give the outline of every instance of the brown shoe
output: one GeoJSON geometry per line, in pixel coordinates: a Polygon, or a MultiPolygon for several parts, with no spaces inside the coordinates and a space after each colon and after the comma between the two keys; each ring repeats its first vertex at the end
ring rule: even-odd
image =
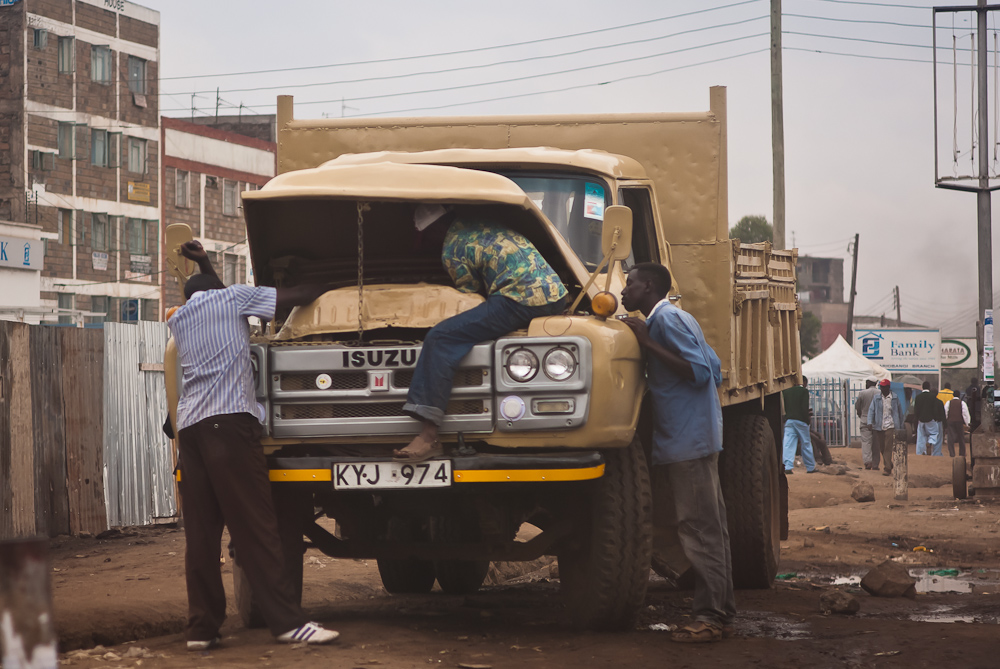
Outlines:
{"type": "Polygon", "coordinates": [[[892,472],[891,470],[885,470],[885,469],[882,471],[882,475],[885,476],[889,476],[893,473],[892,472]]]}

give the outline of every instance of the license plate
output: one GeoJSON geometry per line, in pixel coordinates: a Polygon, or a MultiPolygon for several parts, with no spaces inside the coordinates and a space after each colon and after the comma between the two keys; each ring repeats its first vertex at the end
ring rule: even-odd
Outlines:
{"type": "Polygon", "coordinates": [[[392,462],[334,464],[332,472],[335,490],[431,488],[448,487],[452,482],[451,460],[433,460],[426,462],[413,464],[392,462]]]}

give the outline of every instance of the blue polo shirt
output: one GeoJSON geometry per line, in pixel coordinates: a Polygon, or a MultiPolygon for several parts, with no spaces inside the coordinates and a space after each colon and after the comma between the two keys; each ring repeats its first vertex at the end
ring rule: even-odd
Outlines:
{"type": "Polygon", "coordinates": [[[675,374],[667,365],[651,354],[647,356],[647,381],[652,395],[655,417],[652,451],[653,464],[668,464],[701,458],[722,451],[722,412],[717,388],[722,382],[720,359],[705,340],[703,333],[695,318],[664,299],[653,308],[646,321],[651,338],[662,346],[690,363],[695,377],[691,382],[675,374]]]}

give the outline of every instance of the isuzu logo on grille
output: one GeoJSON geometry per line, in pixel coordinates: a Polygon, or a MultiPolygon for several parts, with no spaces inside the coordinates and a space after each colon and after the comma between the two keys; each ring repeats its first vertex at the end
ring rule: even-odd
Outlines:
{"type": "Polygon", "coordinates": [[[369,388],[371,392],[388,391],[388,373],[383,371],[369,371],[369,388]]]}
{"type": "Polygon", "coordinates": [[[342,351],[342,367],[347,368],[360,368],[383,367],[394,368],[415,366],[418,355],[418,349],[414,348],[404,349],[366,350],[342,351]]]}

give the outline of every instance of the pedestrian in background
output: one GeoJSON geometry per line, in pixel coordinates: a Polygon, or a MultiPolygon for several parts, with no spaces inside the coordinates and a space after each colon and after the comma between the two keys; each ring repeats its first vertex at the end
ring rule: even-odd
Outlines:
{"type": "Polygon", "coordinates": [[[869,408],[868,421],[873,431],[873,452],[878,451],[881,455],[883,463],[882,473],[885,477],[891,475],[893,467],[892,458],[892,452],[894,447],[896,430],[903,430],[903,415],[901,405],[897,397],[891,391],[891,382],[887,379],[883,379],[879,384],[880,394],[876,395],[869,408]]]}
{"type": "Polygon", "coordinates": [[[186,542],[185,563],[189,610],[186,632],[188,651],[205,651],[220,645],[220,628],[226,616],[226,599],[219,558],[223,528],[228,527],[238,562],[244,570],[267,626],[279,642],[319,644],[333,642],[340,634],[308,620],[295,595],[282,552],[267,467],[260,440],[265,409],[256,401],[250,356],[248,315],[271,321],[277,310],[312,302],[329,289],[325,286],[305,285],[278,289],[237,284],[227,288],[219,279],[200,242],[190,241],[181,246],[181,253],[198,264],[202,272],[189,278],[183,289],[188,301],[166,321],[177,347],[183,378],[176,416],[179,445],[180,489],[186,542]]]}
{"type": "Polygon", "coordinates": [[[959,447],[959,455],[965,457],[965,448],[964,435],[966,426],[970,425],[971,419],[969,410],[964,401],[956,396],[946,404],[946,442],[950,457],[955,457],[954,444],[957,440],[959,447]]]}
{"type": "Polygon", "coordinates": [[[941,409],[938,420],[939,424],[939,435],[937,440],[932,449],[932,455],[939,456],[943,456],[943,444],[947,434],[946,429],[947,424],[945,412],[945,408],[950,401],[955,397],[955,393],[951,388],[951,384],[947,381],[938,393],[937,398],[941,404],[941,409]]]}
{"type": "Polygon", "coordinates": [[[879,458],[877,454],[873,454],[872,443],[873,438],[871,426],[868,422],[868,409],[878,391],[876,377],[867,377],[865,390],[859,393],[855,403],[855,411],[860,420],[861,445],[864,468],[869,470],[878,468],[879,458]]]}
{"type": "Polygon", "coordinates": [[[810,418],[809,395],[807,388],[808,380],[804,375],[800,383],[782,392],[785,417],[785,424],[783,442],[783,463],[786,474],[793,474],[796,449],[800,451],[807,473],[815,473],[815,461],[810,437],[809,424],[810,418]]]}
{"type": "Polygon", "coordinates": [[[977,377],[972,377],[970,384],[966,389],[964,400],[969,410],[971,419],[970,426],[970,433],[976,430],[981,422],[981,393],[977,377]]]}
{"type": "Polygon", "coordinates": [[[673,497],[679,540],[695,576],[693,607],[694,621],[673,632],[671,640],[684,643],[714,642],[723,638],[723,631],[731,625],[736,612],[732,578],[731,556],[725,504],[718,475],[718,460],[722,447],[722,416],[718,388],[722,381],[720,360],[705,340],[701,329],[694,317],[673,305],[667,298],[671,285],[671,275],[664,266],[653,263],[640,263],[630,270],[622,294],[622,306],[629,311],[640,311],[647,319],[626,318],[622,321],[631,328],[646,355],[647,381],[653,401],[654,421],[652,459],[653,465],[665,467],[673,497]]]}
{"type": "Polygon", "coordinates": [[[917,421],[916,455],[927,455],[927,447],[929,443],[932,449],[939,436],[938,411],[937,406],[941,406],[940,414],[943,414],[943,405],[930,391],[930,381],[924,381],[922,385],[922,391],[914,400],[913,411],[917,421]]]}

